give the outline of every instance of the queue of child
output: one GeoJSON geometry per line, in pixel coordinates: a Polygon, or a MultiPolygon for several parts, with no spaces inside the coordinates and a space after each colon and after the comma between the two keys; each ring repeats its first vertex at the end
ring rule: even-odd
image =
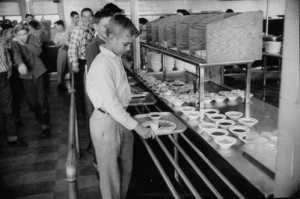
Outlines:
{"type": "MultiPolygon", "coordinates": [[[[78,24],[79,13],[72,12],[70,16],[73,22],[71,28],[65,29],[64,22],[60,20],[54,23],[58,34],[54,38],[55,45],[59,47],[57,64],[58,68],[58,87],[61,87],[64,69],[69,64],[74,74],[75,87],[77,95],[77,102],[83,114],[87,115],[91,138],[100,179],[100,189],[103,198],[126,198],[131,175],[134,137],[131,130],[133,130],[144,139],[154,138],[156,134],[149,128],[144,128],[135,121],[126,110],[131,99],[131,93],[123,62],[122,56],[131,49],[131,45],[140,33],[131,21],[123,14],[123,10],[110,3],[94,14],[90,8],[84,8],[80,14],[82,23],[78,24]],[[84,77],[84,70],[88,71],[86,81],[84,77]]],[[[46,68],[39,56],[41,52],[41,41],[36,30],[38,26],[31,18],[27,24],[18,25],[11,29],[13,37],[8,34],[1,30],[0,51],[1,58],[0,77],[1,85],[0,92],[6,94],[6,99],[12,99],[7,84],[12,65],[10,60],[13,60],[24,87],[25,98],[29,107],[41,125],[43,139],[51,136],[49,105],[45,88],[45,80],[46,68]],[[10,43],[13,52],[10,57],[5,43],[10,43]]],[[[2,108],[11,106],[11,100],[0,100],[0,111],[5,114],[7,126],[11,125],[13,120],[12,110],[2,108]]],[[[17,131],[8,132],[8,142],[20,143],[19,146],[28,146],[17,134],[17,131]]]]}

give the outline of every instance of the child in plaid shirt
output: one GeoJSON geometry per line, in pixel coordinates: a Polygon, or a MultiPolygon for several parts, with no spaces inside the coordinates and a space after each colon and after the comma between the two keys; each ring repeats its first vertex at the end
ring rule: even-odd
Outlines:
{"type": "Polygon", "coordinates": [[[10,56],[7,49],[7,41],[11,39],[12,35],[12,26],[7,25],[2,23],[1,27],[0,36],[0,97],[0,115],[2,116],[5,127],[6,132],[7,134],[7,138],[9,142],[10,146],[14,146],[27,147],[27,143],[18,137],[14,123],[12,111],[12,105],[11,107],[12,98],[9,79],[11,74],[11,70],[12,64],[10,56]]]}

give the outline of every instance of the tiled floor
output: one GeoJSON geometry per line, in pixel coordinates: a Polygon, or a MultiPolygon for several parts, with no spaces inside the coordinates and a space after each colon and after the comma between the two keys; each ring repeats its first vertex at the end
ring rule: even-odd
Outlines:
{"type": "MultiPolygon", "coordinates": [[[[65,179],[65,167],[67,152],[68,133],[69,101],[69,94],[57,92],[55,82],[51,82],[49,89],[49,101],[51,109],[51,124],[52,138],[44,140],[40,139],[40,128],[35,120],[33,115],[24,103],[22,105],[22,116],[25,126],[21,129],[20,134],[29,144],[29,148],[10,148],[2,133],[0,139],[0,198],[9,199],[21,198],[25,199],[64,199],[68,198],[68,192],[67,183],[65,179]]],[[[98,185],[99,183],[97,179],[95,170],[92,163],[92,156],[86,150],[88,143],[88,137],[84,118],[79,115],[78,122],[82,152],[82,156],[78,164],[78,185],[80,197],[88,199],[101,198],[98,185]]],[[[135,159],[134,169],[129,192],[130,196],[135,194],[137,190],[141,193],[145,189],[144,196],[138,198],[151,198],[151,196],[147,197],[148,190],[151,185],[153,189],[166,189],[166,194],[168,192],[155,167],[148,168],[146,173],[145,171],[146,164],[153,164],[146,157],[142,156],[135,159]]],[[[278,92],[267,90],[266,100],[278,106],[278,92]]],[[[258,99],[262,97],[260,81],[254,80],[252,87],[252,91],[258,99]]],[[[242,86],[240,79],[228,78],[224,82],[230,86],[242,86]]],[[[135,147],[141,147],[140,143],[136,142],[135,147]]]]}
{"type": "MultiPolygon", "coordinates": [[[[60,94],[56,89],[55,83],[51,82],[49,90],[49,100],[51,112],[51,127],[52,135],[50,139],[40,139],[40,135],[41,131],[39,126],[35,120],[33,115],[24,103],[22,105],[22,118],[25,124],[20,131],[20,135],[28,142],[29,148],[10,148],[4,136],[1,136],[0,143],[0,198],[9,199],[19,198],[34,199],[64,199],[68,198],[68,194],[67,183],[65,179],[65,168],[67,149],[68,137],[69,95],[66,93],[60,94]]],[[[79,130],[81,139],[82,157],[79,161],[78,168],[79,172],[78,176],[78,185],[80,193],[80,198],[100,198],[100,194],[95,170],[92,165],[92,159],[90,154],[86,152],[88,141],[86,134],[85,123],[83,118],[79,116],[79,130]]]]}

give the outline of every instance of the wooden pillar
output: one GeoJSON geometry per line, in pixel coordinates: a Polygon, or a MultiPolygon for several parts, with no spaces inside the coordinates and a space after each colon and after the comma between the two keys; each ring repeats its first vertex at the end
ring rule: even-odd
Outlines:
{"type": "Polygon", "coordinates": [[[19,1],[20,13],[23,21],[24,19],[25,21],[26,9],[26,2],[23,0],[19,0],[18,3],[19,1]]]}
{"type": "MultiPolygon", "coordinates": [[[[140,42],[139,37],[134,41],[133,46],[133,53],[134,65],[134,69],[137,69],[141,67],[140,54],[140,42]]],[[[131,18],[133,22],[139,31],[139,24],[138,7],[138,0],[130,0],[131,14],[131,18]]]]}
{"type": "Polygon", "coordinates": [[[57,4],[58,8],[59,19],[64,20],[65,22],[64,8],[64,0],[61,0],[60,3],[57,4]]]}
{"type": "Polygon", "coordinates": [[[276,198],[291,197],[296,198],[300,197],[300,125],[299,121],[300,115],[300,81],[299,52],[299,0],[287,0],[286,3],[284,31],[283,55],[282,64],[282,76],[280,96],[279,117],[279,123],[278,125],[279,129],[278,152],[276,167],[276,173],[274,191],[274,197],[276,198]]]}

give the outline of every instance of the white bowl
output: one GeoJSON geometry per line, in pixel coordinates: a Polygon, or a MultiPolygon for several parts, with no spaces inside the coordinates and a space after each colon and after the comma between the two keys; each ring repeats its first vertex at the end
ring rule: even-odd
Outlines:
{"type": "Polygon", "coordinates": [[[224,102],[223,101],[227,98],[225,96],[217,95],[218,96],[214,96],[214,100],[218,103],[224,102]]]}
{"type": "Polygon", "coordinates": [[[253,126],[257,123],[258,123],[258,120],[254,118],[248,118],[245,117],[241,118],[237,121],[243,125],[251,128],[253,126]]]}
{"type": "Polygon", "coordinates": [[[215,142],[219,145],[220,145],[221,148],[227,149],[231,147],[233,145],[237,143],[237,139],[234,138],[229,136],[220,136],[222,137],[215,138],[215,142]]]}
{"type": "Polygon", "coordinates": [[[215,109],[206,109],[205,108],[204,113],[208,118],[210,116],[208,115],[217,114],[219,113],[219,110],[215,109]]]}
{"type": "Polygon", "coordinates": [[[215,122],[219,120],[223,120],[226,119],[226,116],[222,114],[212,114],[207,117],[212,121],[215,122]]]}
{"type": "Polygon", "coordinates": [[[199,124],[199,129],[200,127],[201,131],[207,133],[218,128],[218,125],[214,123],[210,122],[203,122],[199,124]]]}
{"type": "Polygon", "coordinates": [[[208,94],[212,97],[218,96],[218,94],[213,92],[212,92],[208,94]]]}
{"type": "Polygon", "coordinates": [[[203,99],[204,103],[207,104],[211,103],[213,101],[213,97],[209,96],[205,96],[203,99]]]}
{"type": "Polygon", "coordinates": [[[183,113],[188,117],[189,117],[190,120],[197,120],[201,115],[199,111],[191,111],[183,113]]]}
{"type": "Polygon", "coordinates": [[[196,108],[191,106],[183,106],[185,107],[181,107],[180,111],[181,109],[181,112],[186,113],[191,111],[195,111],[196,108]]]}
{"type": "Polygon", "coordinates": [[[219,127],[223,129],[227,129],[235,124],[236,123],[232,120],[225,119],[223,120],[217,120],[216,123],[219,127]]]}
{"type": "Polygon", "coordinates": [[[219,93],[218,91],[219,95],[225,96],[232,93],[230,92],[232,91],[219,91],[219,93]]]}
{"type": "Polygon", "coordinates": [[[219,138],[217,137],[222,137],[227,135],[230,133],[226,130],[224,129],[220,129],[219,128],[209,131],[208,132],[209,135],[214,139],[219,138]]]}
{"type": "Polygon", "coordinates": [[[229,127],[229,131],[233,133],[233,134],[237,136],[242,135],[246,135],[250,130],[249,128],[245,126],[237,125],[238,126],[233,126],[229,127]]]}
{"type": "Polygon", "coordinates": [[[238,94],[230,93],[225,96],[231,101],[235,101],[239,96],[238,94]]]}
{"type": "Polygon", "coordinates": [[[148,118],[149,117],[153,120],[159,120],[163,115],[159,112],[152,112],[148,114],[148,118]]]}
{"type": "Polygon", "coordinates": [[[236,90],[231,90],[231,93],[235,94],[239,94],[245,91],[238,89],[234,89],[236,90]]]}
{"type": "Polygon", "coordinates": [[[229,111],[224,114],[232,120],[237,120],[243,116],[243,113],[236,111],[229,111]]]}

